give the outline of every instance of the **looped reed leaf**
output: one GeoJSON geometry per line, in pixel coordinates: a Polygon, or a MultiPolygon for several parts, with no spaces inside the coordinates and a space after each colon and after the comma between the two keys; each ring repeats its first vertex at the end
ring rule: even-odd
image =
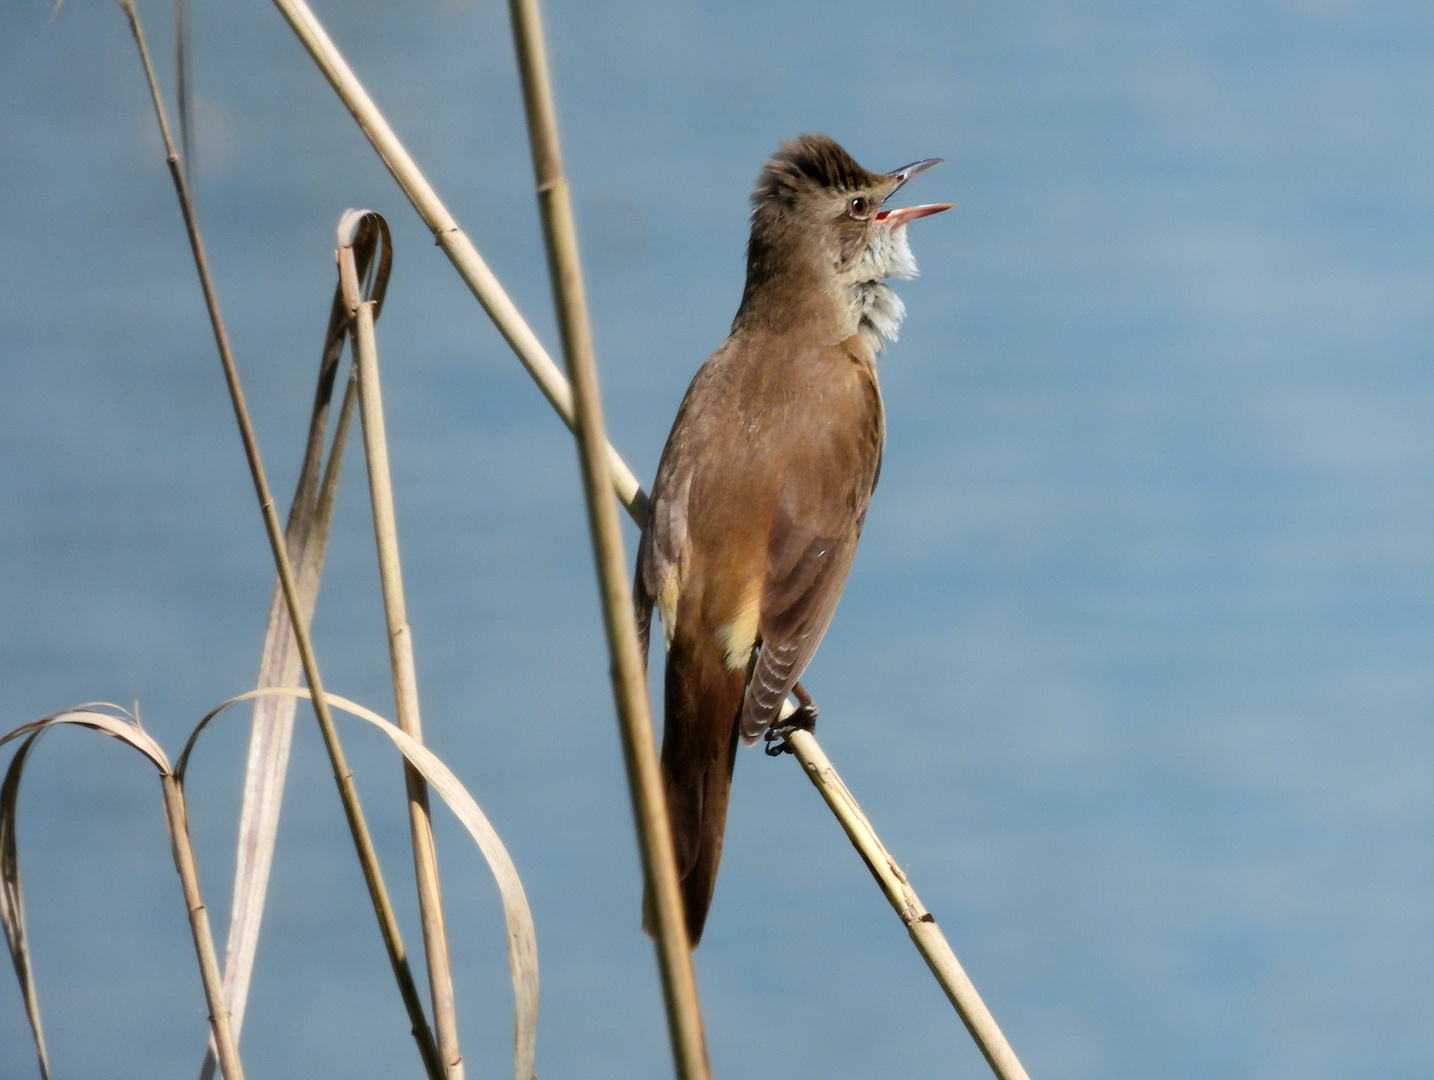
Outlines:
{"type": "MultiPolygon", "coordinates": [[[[449,768],[432,752],[375,712],[330,692],[325,695],[333,706],[367,721],[384,732],[464,825],[481,851],[498,886],[505,916],[507,946],[515,1001],[514,1056],[515,1080],[532,1080],[535,1051],[539,980],[535,926],[523,886],[507,849],[474,799],[449,768]]],[[[270,687],[247,692],[221,704],[204,717],[189,738],[174,770],[181,783],[197,738],[214,719],[236,704],[261,697],[290,696],[308,699],[311,692],[301,687],[270,687]]]]}
{"type": "Polygon", "coordinates": [[[165,775],[170,771],[168,760],[162,750],[126,711],[106,703],[92,703],[61,713],[52,715],[24,725],[0,737],[0,745],[18,738],[25,739],[11,760],[0,788],[0,919],[22,994],[36,1049],[41,1076],[48,1080],[50,1072],[28,949],[21,878],[18,861],[15,826],[20,781],[27,758],[40,735],[49,728],[61,724],[72,724],[92,729],[121,740],[141,752],[165,775]],[[124,718],[96,711],[100,708],[112,708],[123,714],[124,718]]]}
{"type": "Polygon", "coordinates": [[[354,249],[356,266],[363,285],[361,300],[374,303],[374,320],[380,315],[392,267],[392,247],[390,230],[385,218],[375,211],[368,210],[348,209],[341,218],[337,229],[338,247],[354,249]]]}

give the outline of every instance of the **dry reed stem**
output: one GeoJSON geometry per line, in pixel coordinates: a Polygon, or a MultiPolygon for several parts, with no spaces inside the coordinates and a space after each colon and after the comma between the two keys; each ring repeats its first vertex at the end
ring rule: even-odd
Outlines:
{"type": "MultiPolygon", "coordinates": [[[[515,1004],[514,1061],[516,1080],[533,1080],[539,983],[535,930],[527,897],[510,855],[480,807],[449,768],[426,747],[377,714],[338,695],[328,695],[333,706],[365,720],[382,730],[456,815],[479,847],[499,888],[505,916],[506,939],[515,1004]]],[[[241,701],[280,696],[311,698],[309,690],[297,687],[273,687],[250,691],[220,705],[203,718],[190,737],[176,764],[176,774],[182,778],[199,736],[214,719],[241,701]]]]}
{"type": "MultiPolygon", "coordinates": [[[[385,252],[391,252],[391,237],[383,216],[367,211],[349,210],[339,222],[337,255],[341,290],[350,319],[353,354],[359,381],[362,423],[396,709],[400,729],[421,744],[421,722],[411,632],[406,612],[374,330],[377,302],[363,290],[354,247],[380,245],[385,252]]],[[[452,977],[427,789],[422,776],[414,764],[405,761],[404,771],[409,807],[411,839],[438,1052],[448,1080],[463,1080],[463,1061],[459,1048],[452,977]]]]}
{"type": "MultiPolygon", "coordinates": [[[[0,913],[17,971],[29,971],[28,957],[15,954],[16,942],[24,949],[24,919],[14,827],[20,777],[26,759],[38,736],[50,727],[65,724],[81,726],[118,739],[146,756],[160,773],[166,819],[176,868],[180,877],[209,1012],[211,1032],[225,1080],[243,1080],[243,1071],[224,999],[224,992],[208,917],[202,899],[188,826],[182,784],[161,748],[127,713],[125,720],[96,710],[101,707],[117,708],[95,703],[26,724],[0,736],[0,745],[17,738],[26,738],[12,759],[0,790],[0,864],[0,913]]],[[[49,1077],[37,1007],[32,988],[26,1002],[39,1055],[42,1077],[49,1077]]]]}
{"type": "MultiPolygon", "coordinates": [[[[335,90],[450,260],[555,410],[571,430],[577,431],[571,387],[466,234],[462,231],[394,133],[304,0],[274,0],[275,4],[335,90]]],[[[616,495],[640,523],[646,518],[646,495],[628,466],[610,445],[605,449],[616,495]]]]}
{"type": "MultiPolygon", "coordinates": [[[[291,696],[257,698],[254,703],[237,844],[233,893],[224,967],[225,993],[237,1039],[242,1029],[270,873],[290,751],[297,699],[291,696]]],[[[347,312],[336,292],[320,365],[306,449],[285,532],[286,549],[298,564],[297,586],[305,622],[313,619],[349,427],[357,400],[357,372],[351,368],[325,466],[324,449],[333,389],[347,331],[347,312]]],[[[276,579],[272,593],[257,685],[262,687],[294,685],[301,677],[301,660],[294,640],[281,583],[276,579]]],[[[211,1080],[216,1062],[212,1043],[201,1068],[200,1080],[211,1080]]]]}
{"type": "Polygon", "coordinates": [[[436,1049],[409,966],[400,933],[350,771],[347,766],[326,699],[282,533],[224,326],[187,184],[175,148],[133,0],[120,0],[137,44],[166,151],[166,160],[177,194],[236,419],[305,674],[312,691],[311,699],[331,762],[346,817],[385,944],[430,1080],[444,1080],[436,1049]]]}
{"type": "Polygon", "coordinates": [[[603,413],[570,198],[564,173],[553,96],[537,0],[511,0],[510,9],[554,301],[576,407],[578,443],[622,744],[644,872],[656,917],[655,937],[673,1054],[679,1080],[708,1080],[710,1071],[672,838],[647,693],[646,667],[640,649],[617,510],[611,499],[603,413]]]}
{"type": "MultiPolygon", "coordinates": [[[[415,164],[304,0],[273,0],[339,96],[439,243],[547,398],[570,428],[574,427],[571,390],[477,252],[415,164]]],[[[648,500],[633,475],[609,443],[607,450],[616,492],[639,527],[646,523],[648,500]]],[[[971,1032],[989,1062],[1009,1047],[992,1022],[993,1042],[982,1041],[983,1035],[971,1032]]],[[[919,949],[923,941],[939,937],[945,952],[952,952],[934,922],[914,940],[919,949]]],[[[879,844],[868,822],[851,827],[879,844]]],[[[808,735],[812,748],[820,750],[813,736],[808,735]]],[[[815,784],[817,773],[804,769],[815,784]]],[[[827,761],[831,778],[839,779],[827,761]]]]}
{"type": "Polygon", "coordinates": [[[786,741],[816,787],[834,813],[908,931],[911,938],[962,1019],[996,1076],[1003,1080],[1029,1080],[1026,1073],[932,917],[909,884],[908,879],[876,835],[867,818],[810,732],[796,731],[786,741]]]}

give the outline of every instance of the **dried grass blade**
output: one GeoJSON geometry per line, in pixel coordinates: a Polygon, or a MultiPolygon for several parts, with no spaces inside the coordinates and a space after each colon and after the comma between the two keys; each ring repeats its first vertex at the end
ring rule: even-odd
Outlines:
{"type": "MultiPolygon", "coordinates": [[[[224,968],[225,993],[237,1039],[242,1030],[279,821],[297,703],[292,696],[259,698],[254,704],[236,855],[236,866],[224,968]]],[[[357,403],[356,371],[350,374],[324,466],[324,444],[338,368],[346,338],[348,317],[340,293],[336,288],[322,352],[306,448],[285,531],[286,546],[298,568],[296,583],[303,618],[310,622],[315,609],[347,438],[357,403]]],[[[275,581],[257,683],[258,688],[292,685],[301,679],[302,665],[280,581],[275,581]]],[[[216,1062],[212,1041],[200,1071],[200,1080],[211,1080],[216,1062]]],[[[372,252],[359,252],[364,271],[372,252]]]]}
{"type": "MultiPolygon", "coordinates": [[[[0,800],[0,833],[5,835],[3,866],[4,887],[0,914],[5,924],[7,941],[22,940],[24,919],[14,838],[14,822],[20,774],[26,757],[39,734],[51,726],[73,723],[119,739],[145,755],[160,772],[166,818],[176,867],[180,877],[210,1015],[211,1030],[226,1080],[243,1080],[243,1072],[224,1002],[216,954],[202,898],[188,828],[182,788],[163,751],[127,712],[112,705],[90,704],[21,726],[0,738],[0,745],[17,738],[26,738],[7,771],[0,800]],[[98,712],[99,708],[116,709],[123,717],[98,712]]],[[[40,1039],[37,1005],[32,1021],[41,1055],[42,1075],[49,1076],[40,1039]]],[[[22,963],[16,959],[17,973],[22,963]]],[[[28,955],[23,966],[28,970],[28,955]]]]}
{"type": "Polygon", "coordinates": [[[168,760],[148,736],[128,722],[84,707],[45,718],[22,726],[0,738],[0,745],[23,736],[24,741],[11,760],[0,788],[0,918],[20,986],[36,1047],[41,1075],[47,1080],[50,1074],[39,1009],[30,962],[26,932],[22,885],[18,859],[15,827],[20,783],[26,760],[36,741],[46,728],[62,723],[80,724],[130,742],[147,755],[163,771],[168,771],[168,760]],[[134,740],[137,736],[142,740],[137,746],[134,740]]]}
{"type": "Polygon", "coordinates": [[[24,912],[24,905],[15,834],[15,820],[20,780],[25,760],[39,735],[38,731],[30,734],[13,757],[0,788],[0,919],[21,991],[36,1050],[42,1080],[49,1080],[49,1067],[38,1002],[30,962],[24,912]]]}
{"type": "MultiPolygon", "coordinates": [[[[335,707],[367,721],[382,730],[452,810],[476,842],[497,882],[504,910],[507,945],[515,1003],[514,1050],[515,1080],[532,1080],[535,1052],[539,981],[535,926],[526,895],[510,854],[475,800],[453,773],[437,756],[377,713],[330,692],[326,698],[335,707]]],[[[299,687],[256,689],[225,702],[203,718],[190,737],[176,764],[175,772],[181,781],[198,738],[210,722],[237,703],[267,696],[289,695],[310,699],[309,690],[299,687]]]]}
{"type": "Polygon", "coordinates": [[[162,749],[124,709],[108,703],[89,703],[84,705],[25,724],[0,737],[0,745],[32,733],[37,733],[57,725],[70,724],[92,729],[126,743],[146,756],[163,774],[171,771],[168,758],[162,749]],[[100,708],[110,708],[122,713],[122,718],[95,711],[100,708]]]}

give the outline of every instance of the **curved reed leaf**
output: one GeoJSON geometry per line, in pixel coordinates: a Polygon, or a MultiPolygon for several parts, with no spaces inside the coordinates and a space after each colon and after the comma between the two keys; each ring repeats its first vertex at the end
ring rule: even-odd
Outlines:
{"type": "MultiPolygon", "coordinates": [[[[365,720],[382,730],[456,815],[479,847],[499,888],[506,922],[506,938],[515,1003],[514,1058],[515,1080],[533,1080],[539,983],[535,927],[526,895],[512,859],[495,830],[467,789],[437,756],[377,713],[328,691],[325,695],[333,706],[365,720]]],[[[288,695],[309,699],[309,690],[298,687],[259,688],[226,701],[206,715],[191,735],[176,764],[175,774],[182,781],[190,755],[198,737],[211,721],[236,704],[261,697],[288,695]]]]}
{"type": "Polygon", "coordinates": [[[35,1045],[42,1079],[48,1080],[50,1074],[37,997],[30,964],[24,913],[23,894],[16,843],[15,824],[20,782],[26,760],[37,739],[47,728],[64,723],[81,725],[121,739],[142,752],[164,773],[169,771],[168,759],[163,752],[124,710],[106,703],[91,703],[22,726],[0,738],[0,745],[22,736],[25,740],[11,760],[0,788],[0,919],[20,986],[35,1045]],[[95,710],[100,707],[115,708],[126,716],[125,720],[95,710]]]}
{"type": "Polygon", "coordinates": [[[42,1080],[49,1080],[48,1060],[40,1017],[38,1000],[29,961],[22,890],[18,864],[14,824],[20,779],[25,760],[41,732],[35,731],[28,736],[13,757],[0,790],[0,918],[20,987],[36,1050],[42,1080]]]}
{"type": "Polygon", "coordinates": [[[69,724],[85,727],[116,738],[142,753],[164,774],[172,772],[167,755],[140,725],[138,719],[119,706],[104,702],[93,702],[22,725],[0,737],[0,745],[32,733],[36,734],[53,726],[69,724]],[[96,711],[101,708],[113,709],[122,714],[122,718],[96,711]]]}

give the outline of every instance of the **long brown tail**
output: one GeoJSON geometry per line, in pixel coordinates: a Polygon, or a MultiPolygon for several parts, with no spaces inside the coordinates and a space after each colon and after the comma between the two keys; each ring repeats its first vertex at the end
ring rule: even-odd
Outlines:
{"type": "MultiPolygon", "coordinates": [[[[746,673],[746,669],[728,670],[716,641],[693,642],[678,636],[667,653],[665,677],[665,720],[661,762],[690,944],[695,948],[700,940],[713,893],[723,840],[746,673]]],[[[644,897],[644,927],[651,935],[653,927],[650,897],[644,897]]]]}

